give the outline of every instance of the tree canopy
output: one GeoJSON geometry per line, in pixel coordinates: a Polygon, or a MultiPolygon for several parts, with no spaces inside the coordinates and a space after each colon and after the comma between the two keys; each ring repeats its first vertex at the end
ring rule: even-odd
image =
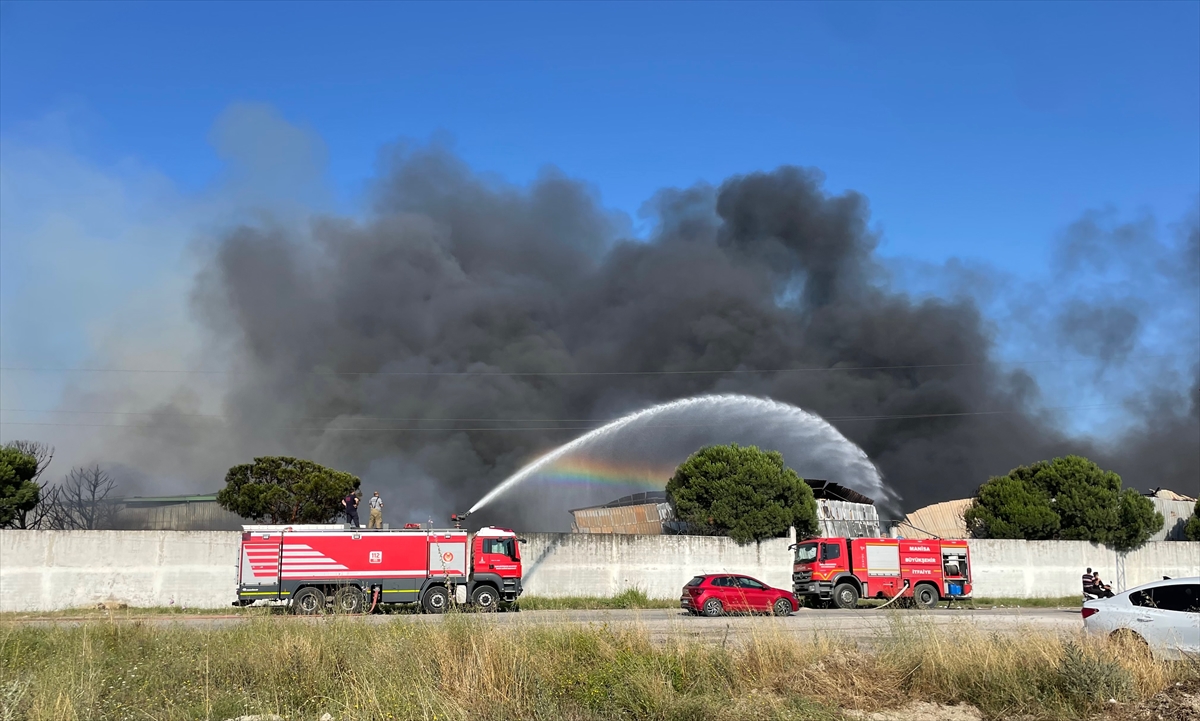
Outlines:
{"type": "Polygon", "coordinates": [[[1185,534],[1188,539],[1192,541],[1200,541],[1200,500],[1197,500],[1192,517],[1187,522],[1185,528],[1185,534]]]}
{"type": "Polygon", "coordinates": [[[38,458],[14,446],[0,447],[0,528],[12,525],[38,504],[41,487],[34,481],[39,469],[38,458]]]}
{"type": "Polygon", "coordinates": [[[217,495],[218,505],[245,518],[277,524],[298,523],[326,523],[334,521],[342,510],[341,499],[360,486],[360,479],[348,473],[330,469],[307,460],[285,457],[259,457],[253,463],[234,466],[227,473],[225,486],[217,495]]]}
{"type": "Polygon", "coordinates": [[[1085,540],[1104,544],[1119,550],[1130,550],[1142,544],[1163,526],[1163,516],[1154,509],[1152,502],[1132,489],[1122,490],[1120,475],[1104,470],[1088,459],[1077,456],[1067,456],[1016,468],[1006,475],[991,478],[980,487],[973,505],[964,513],[968,528],[976,538],[1008,538],[1032,540],[1085,540]]]}
{"type": "Polygon", "coordinates": [[[700,449],[679,466],[666,487],[677,517],[699,531],[728,536],[741,544],[784,535],[790,526],[796,526],[798,537],[813,536],[817,530],[816,504],[811,489],[796,472],[785,465],[782,453],[732,444],[708,446],[700,449]]]}

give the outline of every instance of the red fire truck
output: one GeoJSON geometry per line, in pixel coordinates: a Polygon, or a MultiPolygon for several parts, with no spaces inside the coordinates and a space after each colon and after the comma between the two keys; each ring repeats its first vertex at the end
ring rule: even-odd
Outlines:
{"type": "Polygon", "coordinates": [[[294,612],[305,614],[324,613],[331,602],[334,612],[361,613],[383,603],[418,603],[427,613],[445,613],[453,596],[458,603],[469,603],[480,610],[494,610],[502,604],[514,604],[522,591],[522,569],[518,539],[512,530],[486,526],[473,534],[461,529],[438,530],[415,527],[400,529],[363,529],[337,525],[243,525],[238,576],[238,599],[233,605],[248,605],[258,600],[289,601],[294,612]]]}
{"type": "Polygon", "coordinates": [[[862,597],[888,599],[899,596],[922,608],[934,607],[940,600],[969,598],[971,593],[971,571],[968,545],[966,540],[915,540],[884,538],[815,538],[796,544],[793,572],[794,593],[798,598],[805,596],[846,609],[854,608],[862,597]]]}

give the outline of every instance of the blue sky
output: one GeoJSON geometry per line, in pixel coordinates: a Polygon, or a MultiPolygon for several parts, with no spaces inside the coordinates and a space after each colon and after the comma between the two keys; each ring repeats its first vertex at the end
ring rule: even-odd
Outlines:
{"type": "MultiPolygon", "coordinates": [[[[197,266],[188,246],[215,219],[272,183],[313,207],[359,213],[382,147],[399,140],[446,136],[472,167],[524,184],[548,164],[592,184],[606,205],[634,217],[655,191],[791,163],[820,167],[832,190],[855,189],[868,196],[886,255],[934,267],[959,258],[1017,277],[1050,274],[1049,243],[1089,210],[1109,208],[1120,221],[1152,214],[1164,228],[1195,207],[1200,193],[1200,3],[660,4],[48,3],[0,4],[0,312],[5,366],[67,367],[101,360],[111,367],[202,367],[207,359],[169,352],[189,344],[187,294],[197,266]],[[248,150],[238,142],[279,147],[302,159],[271,174],[236,169],[248,150]],[[254,132],[228,140],[219,120],[246,102],[273,108],[284,121],[253,119],[254,132]]],[[[4,408],[85,405],[60,378],[5,375],[4,408]]],[[[106,399],[114,407],[137,407],[127,388],[106,399]]],[[[1010,359],[1031,351],[1015,345],[1003,350],[1010,359]]]]}
{"type": "Polygon", "coordinates": [[[330,178],[343,205],[355,203],[384,143],[446,132],[471,165],[522,182],[547,163],[594,183],[607,204],[634,214],[654,190],[787,163],[820,166],[834,189],[854,188],[867,194],[887,242],[883,252],[937,261],[953,255],[982,258],[1015,270],[1037,262],[1048,238],[1087,209],[1112,204],[1124,213],[1146,208],[1169,220],[1182,215],[1200,188],[1200,3],[1164,3],[744,5],[619,5],[198,4],[4,3],[0,34],[0,134],[18,135],[50,114],[70,110],[73,150],[102,165],[133,156],[185,188],[202,189],[220,175],[221,162],[206,139],[214,119],[233,101],[269,102],[289,120],[314,130],[328,145],[330,178]]]}

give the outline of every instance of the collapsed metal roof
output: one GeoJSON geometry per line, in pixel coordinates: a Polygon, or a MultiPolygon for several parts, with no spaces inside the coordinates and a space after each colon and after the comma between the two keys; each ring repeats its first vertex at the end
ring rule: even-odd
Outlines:
{"type": "Polygon", "coordinates": [[[874,505],[873,499],[839,484],[830,481],[819,479],[804,479],[813,491],[815,499],[837,500],[863,504],[874,505]]]}

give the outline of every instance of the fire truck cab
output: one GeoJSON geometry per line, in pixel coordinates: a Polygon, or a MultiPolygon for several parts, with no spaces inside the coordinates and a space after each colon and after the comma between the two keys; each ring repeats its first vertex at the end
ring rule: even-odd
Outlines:
{"type": "Polygon", "coordinates": [[[897,597],[909,599],[920,608],[931,608],[941,600],[970,598],[971,592],[971,573],[969,548],[966,540],[917,540],[882,538],[814,538],[796,544],[793,571],[794,594],[798,597],[806,597],[847,609],[856,607],[860,598],[891,599],[897,597]]]}
{"type": "Polygon", "coordinates": [[[415,603],[428,613],[443,613],[453,601],[487,611],[515,604],[522,591],[520,540],[511,529],[485,527],[474,533],[459,529],[406,528],[402,529],[367,529],[328,524],[243,526],[238,575],[237,605],[248,605],[256,601],[284,601],[297,613],[314,614],[327,612],[360,613],[386,603],[415,603]]]}

